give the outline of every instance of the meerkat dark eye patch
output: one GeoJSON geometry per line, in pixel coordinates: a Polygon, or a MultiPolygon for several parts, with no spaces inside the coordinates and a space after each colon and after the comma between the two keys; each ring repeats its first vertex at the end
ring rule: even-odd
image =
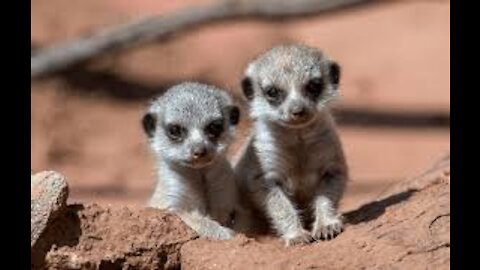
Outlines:
{"type": "Polygon", "coordinates": [[[283,91],[280,89],[274,86],[268,86],[263,88],[263,92],[265,97],[270,104],[274,105],[278,105],[282,102],[283,96],[283,91]]]}
{"type": "Polygon", "coordinates": [[[143,116],[142,121],[142,126],[144,131],[147,135],[149,138],[153,137],[156,127],[156,120],[152,113],[147,113],[143,116]]]}
{"type": "Polygon", "coordinates": [[[183,139],[186,135],[187,133],[187,129],[176,124],[170,124],[166,126],[166,135],[173,141],[179,141],[183,139]]]}
{"type": "Polygon", "coordinates": [[[243,93],[248,100],[249,100],[253,99],[254,95],[254,91],[252,82],[250,78],[246,77],[241,81],[241,85],[243,93]]]}
{"type": "Polygon", "coordinates": [[[331,62],[329,65],[329,74],[332,84],[337,85],[339,84],[341,72],[341,69],[338,63],[334,62],[331,62]]]}
{"type": "Polygon", "coordinates": [[[240,117],[240,111],[238,107],[236,106],[231,106],[229,109],[229,121],[231,125],[237,125],[239,123],[240,117]]]}
{"type": "Polygon", "coordinates": [[[280,90],[277,88],[273,86],[269,86],[265,88],[264,92],[266,96],[272,99],[276,99],[278,98],[280,94],[280,90]]]}
{"type": "Polygon", "coordinates": [[[305,92],[307,96],[314,100],[318,98],[323,92],[325,88],[325,84],[323,79],[321,78],[314,78],[310,80],[309,80],[305,86],[305,92]]]}
{"type": "Polygon", "coordinates": [[[215,120],[208,124],[205,128],[205,132],[208,137],[212,139],[216,139],[217,138],[223,133],[224,129],[224,123],[223,119],[217,119],[219,120],[215,120]]]}

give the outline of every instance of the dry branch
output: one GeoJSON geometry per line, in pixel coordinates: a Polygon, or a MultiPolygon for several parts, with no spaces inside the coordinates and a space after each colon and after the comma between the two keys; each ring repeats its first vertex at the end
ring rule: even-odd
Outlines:
{"type": "Polygon", "coordinates": [[[295,1],[287,0],[262,0],[258,1],[244,0],[226,0],[211,5],[184,9],[170,15],[149,17],[143,18],[126,24],[105,29],[93,35],[39,50],[31,58],[31,74],[32,78],[59,71],[71,66],[91,59],[103,53],[128,48],[161,38],[178,31],[214,22],[245,18],[251,18],[272,20],[285,19],[293,17],[317,14],[327,11],[333,11],[348,7],[374,2],[376,0],[299,0],[295,1]]]}

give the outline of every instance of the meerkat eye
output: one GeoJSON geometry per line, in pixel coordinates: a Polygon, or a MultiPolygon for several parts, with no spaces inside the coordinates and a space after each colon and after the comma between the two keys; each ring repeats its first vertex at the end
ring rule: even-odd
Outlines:
{"type": "Polygon", "coordinates": [[[224,130],[224,124],[222,119],[220,119],[218,120],[212,121],[211,123],[207,125],[205,129],[205,133],[211,138],[214,139],[218,138],[222,133],[224,130]]]}
{"type": "Polygon", "coordinates": [[[315,99],[319,97],[322,93],[324,89],[324,81],[320,78],[312,78],[305,86],[305,90],[308,95],[315,99]]]}
{"type": "Polygon", "coordinates": [[[281,93],[281,90],[273,86],[269,86],[264,89],[264,92],[268,98],[273,99],[278,99],[281,93]]]}
{"type": "Polygon", "coordinates": [[[172,124],[168,125],[166,130],[167,132],[167,136],[172,140],[177,141],[181,140],[184,136],[186,132],[186,129],[176,124],[172,124]]]}

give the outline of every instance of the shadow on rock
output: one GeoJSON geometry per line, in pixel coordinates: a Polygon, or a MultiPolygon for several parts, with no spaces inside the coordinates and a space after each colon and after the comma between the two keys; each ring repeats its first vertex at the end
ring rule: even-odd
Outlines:
{"type": "Polygon", "coordinates": [[[47,252],[53,248],[58,248],[64,246],[74,246],[78,244],[81,233],[81,226],[78,212],[84,209],[83,205],[69,205],[63,214],[52,222],[40,237],[31,250],[31,269],[43,269],[47,252]]]}

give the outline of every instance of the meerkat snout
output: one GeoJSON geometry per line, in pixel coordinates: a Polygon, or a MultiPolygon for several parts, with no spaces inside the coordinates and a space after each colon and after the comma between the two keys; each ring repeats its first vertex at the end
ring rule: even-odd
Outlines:
{"type": "Polygon", "coordinates": [[[190,165],[194,167],[203,167],[208,165],[213,161],[214,157],[213,150],[209,150],[204,144],[197,144],[191,148],[190,160],[189,161],[190,165]]]}
{"type": "Polygon", "coordinates": [[[207,152],[206,148],[203,146],[196,146],[198,147],[194,147],[192,151],[193,153],[192,152],[193,159],[198,159],[203,157],[206,156],[207,152]]]}
{"type": "Polygon", "coordinates": [[[306,109],[303,105],[299,104],[293,104],[289,109],[289,111],[292,117],[298,119],[303,118],[307,113],[306,109]]]}
{"type": "Polygon", "coordinates": [[[303,104],[303,102],[294,100],[296,101],[294,101],[287,105],[287,113],[288,117],[287,118],[287,122],[298,123],[303,123],[307,121],[308,121],[311,116],[311,113],[307,106],[303,104]]]}

